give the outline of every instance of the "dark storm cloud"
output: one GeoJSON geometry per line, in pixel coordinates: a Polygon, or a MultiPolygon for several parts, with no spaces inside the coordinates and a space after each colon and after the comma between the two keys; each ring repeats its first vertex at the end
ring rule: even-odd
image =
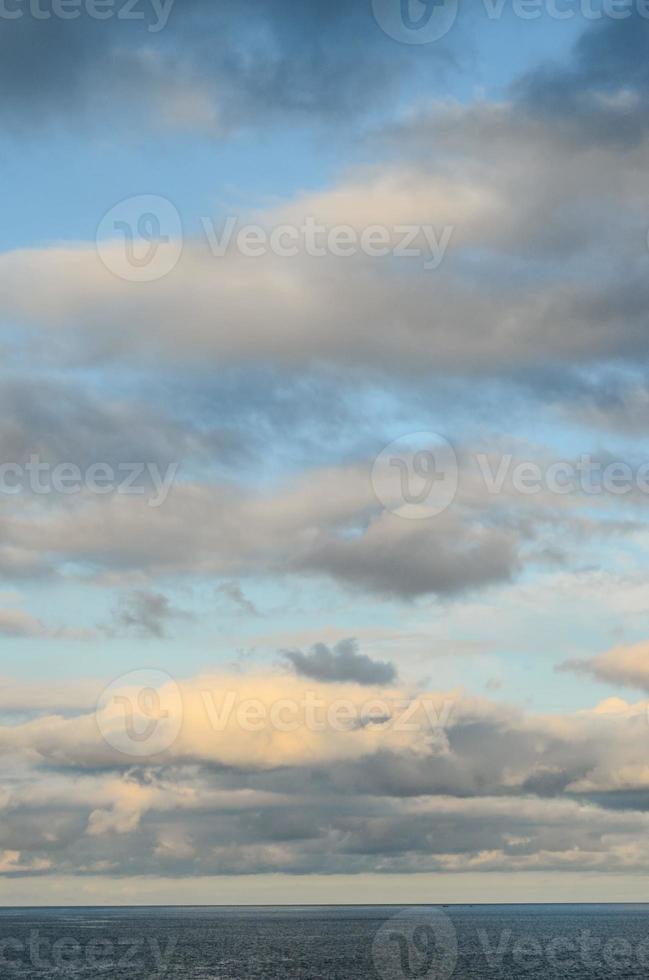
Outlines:
{"type": "Polygon", "coordinates": [[[353,682],[361,684],[374,685],[390,684],[396,680],[396,669],[392,663],[374,661],[369,656],[358,653],[358,642],[352,638],[338,643],[332,649],[321,643],[316,644],[307,654],[297,651],[283,651],[285,657],[292,665],[297,674],[303,676],[326,682],[353,682]]]}

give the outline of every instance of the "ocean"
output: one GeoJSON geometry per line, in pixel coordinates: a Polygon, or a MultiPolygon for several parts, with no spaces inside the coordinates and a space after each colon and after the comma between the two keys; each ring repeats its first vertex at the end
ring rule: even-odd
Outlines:
{"type": "Polygon", "coordinates": [[[240,980],[452,980],[518,980],[522,977],[619,980],[646,977],[649,972],[649,905],[461,905],[456,906],[67,908],[63,909],[0,909],[0,977],[31,980],[108,978],[112,980],[240,980]]]}

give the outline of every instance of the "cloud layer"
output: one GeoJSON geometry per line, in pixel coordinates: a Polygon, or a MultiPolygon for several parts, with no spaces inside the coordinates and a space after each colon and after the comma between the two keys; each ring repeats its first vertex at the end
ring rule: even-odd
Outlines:
{"type": "Polygon", "coordinates": [[[151,3],[141,21],[21,17],[3,24],[0,58],[7,159],[43,138],[72,161],[67,190],[28,242],[6,233],[0,254],[0,579],[22,589],[0,595],[0,635],[8,653],[0,695],[0,876],[5,878],[251,875],[573,872],[635,875],[649,871],[647,702],[624,699],[649,693],[646,596],[648,467],[644,433],[649,415],[646,170],[649,164],[647,22],[640,16],[588,26],[562,62],[528,63],[513,81],[495,71],[450,95],[443,82],[467,57],[461,28],[434,46],[399,44],[380,30],[367,3],[178,0],[170,11],[151,3]],[[162,192],[181,213],[184,241],[161,225],[160,254],[179,258],[160,278],[123,274],[134,229],[147,246],[153,212],[130,228],[107,217],[109,237],[93,240],[109,188],[136,202],[162,192]],[[143,487],[19,488],[14,480],[34,458],[51,468],[142,467],[143,487]],[[458,487],[449,505],[422,514],[415,476],[435,486],[446,477],[430,447],[450,448],[458,487]],[[254,222],[276,244],[253,257],[234,238],[218,248],[229,213],[239,227],[254,222]],[[596,489],[562,484],[585,460],[618,476],[596,489]],[[401,476],[400,507],[385,499],[375,467],[385,453],[388,471],[401,476]],[[399,455],[400,438],[424,434],[415,457],[399,455]],[[137,157],[151,187],[127,175],[137,157]],[[90,186],[87,172],[100,156],[106,168],[90,186]],[[304,228],[321,227],[315,251],[304,228]]]}
{"type": "Polygon", "coordinates": [[[159,687],[155,716],[127,678],[101,704],[97,717],[81,711],[68,718],[46,711],[42,691],[31,689],[37,717],[0,728],[0,754],[7,779],[1,800],[6,874],[156,873],[169,875],[387,871],[554,870],[646,871],[649,855],[644,844],[649,773],[645,759],[648,706],[612,699],[590,712],[537,718],[500,704],[451,692],[409,692],[401,688],[251,673],[208,675],[178,685],[170,679],[159,687]],[[162,727],[148,744],[127,731],[145,733],[154,716],[162,727]]]}

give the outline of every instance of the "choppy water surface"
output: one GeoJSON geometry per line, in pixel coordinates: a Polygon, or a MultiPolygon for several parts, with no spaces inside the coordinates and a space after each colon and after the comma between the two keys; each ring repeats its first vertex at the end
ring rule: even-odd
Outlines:
{"type": "Polygon", "coordinates": [[[629,980],[649,975],[649,906],[526,906],[332,907],[52,909],[0,909],[0,977],[21,980],[54,980],[100,978],[139,980],[163,977],[167,980],[286,980],[292,978],[327,980],[509,980],[537,976],[545,980],[593,978],[629,980]]]}

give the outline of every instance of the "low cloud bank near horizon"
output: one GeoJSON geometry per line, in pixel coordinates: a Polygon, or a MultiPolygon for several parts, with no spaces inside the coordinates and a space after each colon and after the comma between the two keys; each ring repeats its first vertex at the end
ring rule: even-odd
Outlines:
{"type": "MultiPolygon", "coordinates": [[[[503,703],[454,691],[414,691],[391,683],[344,682],[260,671],[210,674],[179,682],[143,672],[112,685],[96,713],[80,711],[69,698],[67,717],[57,711],[58,698],[31,685],[31,717],[0,726],[0,769],[3,773],[0,875],[12,876],[305,874],[571,870],[612,872],[649,871],[649,850],[644,843],[649,825],[649,773],[644,756],[649,730],[646,701],[633,704],[614,696],[588,711],[559,715],[531,715],[503,703]]],[[[15,692],[23,710],[29,709],[30,689],[15,692]]]]}

